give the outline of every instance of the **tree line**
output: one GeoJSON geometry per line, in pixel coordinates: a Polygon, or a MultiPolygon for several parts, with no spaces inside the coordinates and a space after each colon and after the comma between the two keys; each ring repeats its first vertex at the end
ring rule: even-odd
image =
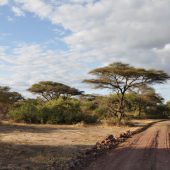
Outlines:
{"type": "Polygon", "coordinates": [[[170,108],[170,102],[164,103],[164,99],[157,93],[153,87],[153,85],[166,83],[170,78],[168,74],[161,70],[151,69],[137,68],[130,65],[118,62],[119,63],[112,63],[107,66],[95,69],[89,72],[94,78],[85,80],[82,82],[90,84],[96,89],[107,89],[110,91],[110,95],[96,95],[86,94],[82,91],[59,82],[46,81],[42,81],[31,86],[28,91],[36,95],[36,99],[25,99],[17,92],[11,92],[10,87],[0,87],[0,111],[15,121],[23,121],[33,123],[66,123],[70,124],[84,121],[88,123],[92,123],[104,119],[113,119],[120,123],[126,119],[132,117],[146,117],[161,118],[169,116],[170,108]]]}

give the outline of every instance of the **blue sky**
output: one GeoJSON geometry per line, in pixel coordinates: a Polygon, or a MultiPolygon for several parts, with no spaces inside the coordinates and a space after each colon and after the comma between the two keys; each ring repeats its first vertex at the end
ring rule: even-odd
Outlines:
{"type": "MultiPolygon", "coordinates": [[[[81,83],[82,80],[88,77],[88,72],[94,68],[106,65],[111,62],[115,62],[119,61],[131,64],[138,67],[162,69],[170,74],[170,69],[169,65],[170,61],[170,0],[163,1],[159,0],[154,1],[148,0],[91,0],[0,0],[0,67],[1,71],[0,76],[1,85],[9,85],[12,89],[20,92],[26,96],[31,95],[25,90],[32,84],[42,80],[50,80],[65,83],[88,92],[97,93],[86,85],[81,83]]],[[[169,86],[169,82],[166,85],[156,86],[157,91],[164,96],[166,100],[170,99],[169,86]]]]}
{"type": "Polygon", "coordinates": [[[63,50],[67,49],[67,45],[62,41],[62,38],[70,33],[69,30],[65,30],[61,25],[55,25],[50,22],[47,20],[38,18],[38,17],[30,13],[25,13],[24,16],[17,17],[14,14],[11,10],[11,7],[7,6],[3,6],[5,7],[1,7],[0,14],[0,19],[1,23],[0,30],[1,35],[0,42],[3,45],[9,46],[9,45],[13,47],[17,46],[17,44],[27,43],[28,44],[38,43],[39,44],[48,45],[48,47],[60,50],[63,50]]]}

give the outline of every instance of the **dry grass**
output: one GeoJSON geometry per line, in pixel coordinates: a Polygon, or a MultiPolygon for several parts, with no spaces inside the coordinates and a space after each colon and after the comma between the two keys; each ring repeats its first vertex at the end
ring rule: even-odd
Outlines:
{"type": "Polygon", "coordinates": [[[110,134],[114,134],[115,136],[119,136],[119,134],[128,130],[134,131],[143,126],[154,121],[152,120],[136,120],[132,122],[136,125],[132,127],[119,127],[103,125],[86,125],[82,124],[74,125],[32,125],[22,124],[3,122],[0,126],[0,165],[1,169],[34,169],[38,170],[49,169],[53,169],[50,167],[60,166],[60,168],[67,169],[63,168],[64,164],[81,151],[93,145],[98,141],[102,140],[106,135],[110,134]]]}

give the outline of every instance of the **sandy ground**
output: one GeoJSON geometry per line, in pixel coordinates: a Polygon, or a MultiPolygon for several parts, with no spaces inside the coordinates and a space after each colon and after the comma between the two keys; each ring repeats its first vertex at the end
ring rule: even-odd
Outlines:
{"type": "Polygon", "coordinates": [[[64,164],[76,155],[78,155],[79,151],[89,148],[93,145],[98,141],[102,140],[106,135],[110,134],[114,134],[115,136],[119,136],[119,134],[128,130],[132,131],[137,129],[153,121],[154,120],[145,120],[141,121],[134,121],[135,127],[119,127],[100,125],[87,126],[77,125],[72,126],[66,125],[30,125],[13,123],[3,122],[0,125],[0,170],[33,169],[37,170],[50,169],[57,166],[61,169],[67,169],[66,164],[64,164]]]}
{"type": "Polygon", "coordinates": [[[114,149],[105,155],[104,155],[90,165],[86,170],[170,170],[170,121],[167,121],[163,122],[157,123],[145,131],[136,135],[129,139],[124,143],[120,144],[116,149],[114,149]]]}

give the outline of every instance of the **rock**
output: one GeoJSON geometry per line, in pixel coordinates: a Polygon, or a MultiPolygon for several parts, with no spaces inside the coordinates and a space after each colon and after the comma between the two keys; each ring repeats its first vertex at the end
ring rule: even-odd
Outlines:
{"type": "Polygon", "coordinates": [[[128,136],[129,138],[132,134],[132,133],[129,129],[126,133],[128,136]]]}
{"type": "Polygon", "coordinates": [[[103,140],[102,139],[101,144],[104,144],[105,142],[105,140],[103,140]]]}
{"type": "Polygon", "coordinates": [[[118,142],[124,142],[125,140],[125,138],[122,138],[122,137],[118,139],[118,142]]]}
{"type": "Polygon", "coordinates": [[[121,133],[120,136],[120,138],[128,138],[128,135],[125,133],[121,133]]]}
{"type": "Polygon", "coordinates": [[[109,140],[110,140],[114,138],[114,136],[113,135],[109,135],[104,139],[109,140]]]}

